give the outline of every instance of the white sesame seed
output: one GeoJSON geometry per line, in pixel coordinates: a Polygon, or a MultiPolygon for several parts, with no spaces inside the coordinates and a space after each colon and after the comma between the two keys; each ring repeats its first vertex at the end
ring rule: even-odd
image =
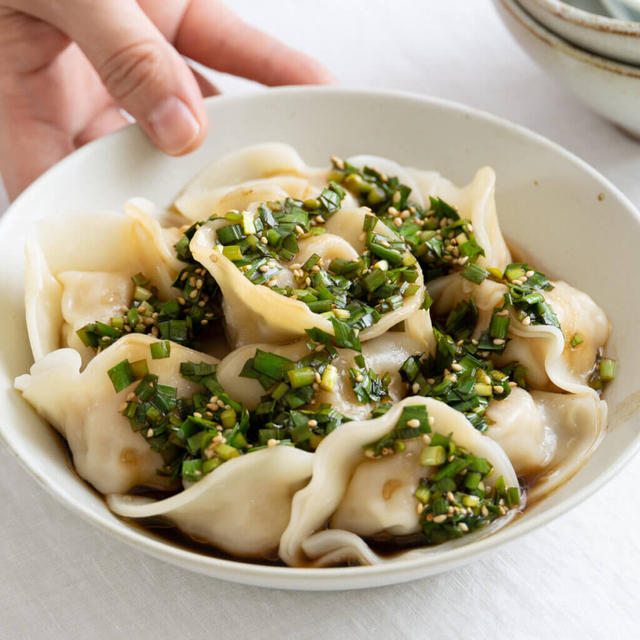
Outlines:
{"type": "Polygon", "coordinates": [[[260,239],[260,242],[265,245],[268,244],[268,241],[266,237],[264,236],[263,235],[260,239]]]}
{"type": "Polygon", "coordinates": [[[394,226],[399,227],[402,225],[402,221],[400,218],[396,217],[393,222],[394,226]]]}
{"type": "Polygon", "coordinates": [[[442,515],[435,516],[432,521],[438,524],[443,523],[447,518],[448,517],[444,514],[440,514],[442,515]]]}
{"type": "Polygon", "coordinates": [[[424,505],[420,502],[419,501],[416,505],[416,511],[418,515],[421,515],[424,510],[424,505]]]}
{"type": "Polygon", "coordinates": [[[202,418],[202,414],[201,413],[196,411],[196,412],[193,413],[193,416],[196,418],[202,418]]]}
{"type": "Polygon", "coordinates": [[[533,277],[532,276],[536,273],[533,270],[527,270],[525,274],[527,278],[533,277]]]}
{"type": "Polygon", "coordinates": [[[458,525],[459,529],[463,532],[465,533],[469,531],[469,529],[465,522],[460,522],[458,525]]]}
{"type": "Polygon", "coordinates": [[[424,444],[429,445],[431,441],[431,436],[428,434],[422,434],[422,440],[424,444]]]}
{"type": "Polygon", "coordinates": [[[314,419],[310,419],[309,421],[308,419],[307,425],[312,428],[317,426],[318,422],[314,419]]]}
{"type": "Polygon", "coordinates": [[[395,207],[391,206],[388,209],[388,213],[392,216],[397,216],[399,212],[398,211],[395,207]]]}
{"type": "Polygon", "coordinates": [[[375,454],[373,450],[371,449],[367,449],[364,451],[364,455],[369,458],[374,458],[375,456],[375,454]]]}
{"type": "Polygon", "coordinates": [[[494,338],[492,343],[498,346],[503,345],[507,342],[503,339],[499,338],[494,338]]]}
{"type": "Polygon", "coordinates": [[[518,384],[514,381],[510,381],[509,384],[509,386],[513,388],[518,386],[518,384]]]}
{"type": "Polygon", "coordinates": [[[154,430],[151,428],[149,428],[146,433],[146,436],[149,438],[153,436],[154,434],[154,430]]]}
{"type": "Polygon", "coordinates": [[[412,393],[416,394],[419,392],[420,388],[420,387],[419,383],[415,382],[412,385],[411,390],[412,388],[412,393]]]}
{"type": "Polygon", "coordinates": [[[452,362],[451,367],[454,371],[460,371],[464,368],[461,365],[456,362],[452,362]]]}
{"type": "Polygon", "coordinates": [[[270,448],[272,448],[278,444],[278,440],[274,439],[275,438],[270,438],[267,442],[267,446],[270,448]]]}
{"type": "Polygon", "coordinates": [[[503,393],[504,390],[503,387],[502,387],[498,385],[493,385],[493,391],[496,393],[503,393]]]}
{"type": "Polygon", "coordinates": [[[362,382],[364,378],[363,377],[361,374],[357,374],[355,378],[356,382],[362,382]]]}
{"type": "Polygon", "coordinates": [[[417,419],[413,418],[413,419],[408,420],[406,424],[410,427],[415,428],[420,426],[420,421],[417,419]]]}
{"type": "Polygon", "coordinates": [[[433,378],[427,378],[426,382],[429,384],[433,384],[435,383],[435,379],[433,378]]]}
{"type": "Polygon", "coordinates": [[[522,320],[522,324],[526,326],[530,325],[531,324],[531,320],[530,316],[525,316],[522,320]]]}

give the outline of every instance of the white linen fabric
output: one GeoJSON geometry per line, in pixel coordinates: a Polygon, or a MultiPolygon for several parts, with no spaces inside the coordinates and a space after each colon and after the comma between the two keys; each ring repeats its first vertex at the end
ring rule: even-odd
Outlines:
{"type": "MultiPolygon", "coordinates": [[[[630,506],[640,481],[640,460],[636,459],[603,489],[579,507],[549,525],[463,568],[408,584],[357,592],[316,594],[265,590],[213,580],[158,561],[98,531],[53,501],[2,447],[0,451],[0,499],[4,507],[0,543],[0,638],[51,639],[81,637],[91,640],[131,637],[156,640],[173,637],[288,638],[422,638],[426,636],[445,638],[632,638],[637,635],[640,550],[637,534],[640,517],[630,506]]],[[[235,0],[234,7],[244,18],[325,61],[344,85],[364,85],[422,92],[464,102],[524,124],[571,149],[613,180],[636,204],[640,206],[640,152],[637,144],[591,113],[537,69],[511,39],[488,2],[461,0],[430,2],[367,0],[340,1],[280,0],[276,3],[235,0]]],[[[223,91],[247,90],[248,84],[219,74],[214,81],[223,91]]]]}

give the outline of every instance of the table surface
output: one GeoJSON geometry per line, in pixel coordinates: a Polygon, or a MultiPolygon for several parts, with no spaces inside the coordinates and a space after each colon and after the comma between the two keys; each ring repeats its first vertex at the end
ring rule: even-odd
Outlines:
{"type": "MultiPolygon", "coordinates": [[[[6,448],[0,448],[0,498],[4,512],[0,542],[0,638],[155,638],[437,638],[638,638],[640,546],[638,510],[626,507],[640,484],[640,460],[638,456],[599,493],[552,523],[463,568],[412,583],[364,591],[333,593],[301,593],[253,588],[205,578],[157,561],[103,534],[58,504],[20,467],[6,448]]],[[[455,100],[513,120],[561,144],[593,165],[640,206],[640,145],[591,112],[538,69],[511,39],[488,0],[415,1],[345,0],[234,0],[233,5],[244,18],[324,61],[344,85],[408,90],[455,100]]],[[[217,73],[214,80],[223,92],[254,91],[258,86],[217,73]]],[[[0,197],[0,211],[7,205],[0,197]]]]}

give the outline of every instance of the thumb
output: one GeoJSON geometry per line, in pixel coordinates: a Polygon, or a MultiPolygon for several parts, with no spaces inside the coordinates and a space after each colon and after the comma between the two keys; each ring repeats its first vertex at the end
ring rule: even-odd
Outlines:
{"type": "Polygon", "coordinates": [[[207,121],[198,85],[186,63],[165,39],[134,0],[68,0],[63,3],[49,3],[57,14],[48,18],[71,37],[79,46],[95,68],[108,91],[137,121],[154,143],[162,150],[175,156],[194,150],[202,141],[206,133],[207,121]]]}

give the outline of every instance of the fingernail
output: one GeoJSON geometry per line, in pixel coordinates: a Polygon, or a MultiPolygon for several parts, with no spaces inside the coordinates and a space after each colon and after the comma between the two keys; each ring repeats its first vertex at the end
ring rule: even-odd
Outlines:
{"type": "Polygon", "coordinates": [[[148,121],[158,144],[165,152],[172,154],[179,154],[189,147],[200,133],[200,125],[184,102],[175,96],[170,96],[161,101],[153,110],[149,116],[148,121]]]}

